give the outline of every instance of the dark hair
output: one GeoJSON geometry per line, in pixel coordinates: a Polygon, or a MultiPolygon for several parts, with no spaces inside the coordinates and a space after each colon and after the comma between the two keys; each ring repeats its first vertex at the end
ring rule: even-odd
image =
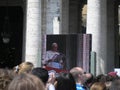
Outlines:
{"type": "Polygon", "coordinates": [[[71,73],[65,73],[67,72],[63,73],[60,73],[60,74],[59,78],[58,76],[56,80],[57,82],[55,86],[56,90],[76,90],[76,86],[75,81],[71,73]]]}
{"type": "Polygon", "coordinates": [[[105,79],[107,79],[106,75],[102,74],[98,75],[96,78],[96,82],[101,82],[105,83],[107,80],[105,79]]]}
{"type": "Polygon", "coordinates": [[[43,81],[44,84],[46,84],[48,80],[49,74],[48,76],[48,71],[46,69],[39,67],[35,68],[34,68],[31,73],[36,76],[43,81]]]}

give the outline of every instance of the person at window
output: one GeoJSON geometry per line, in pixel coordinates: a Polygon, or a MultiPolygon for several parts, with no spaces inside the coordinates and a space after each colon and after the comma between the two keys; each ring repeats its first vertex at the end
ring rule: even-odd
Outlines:
{"type": "Polygon", "coordinates": [[[51,50],[48,50],[46,53],[45,59],[43,60],[43,64],[47,66],[59,69],[63,69],[65,66],[65,55],[59,52],[58,51],[58,44],[56,43],[52,43],[51,50]]]}

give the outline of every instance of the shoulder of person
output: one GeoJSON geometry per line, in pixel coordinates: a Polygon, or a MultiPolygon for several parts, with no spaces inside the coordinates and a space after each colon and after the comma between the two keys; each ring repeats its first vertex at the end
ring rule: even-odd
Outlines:
{"type": "Polygon", "coordinates": [[[60,53],[59,52],[55,52],[51,50],[48,50],[47,53],[51,53],[58,54],[59,56],[60,53]]]}
{"type": "Polygon", "coordinates": [[[45,52],[47,53],[54,53],[50,50],[49,50],[47,51],[45,52]]]}

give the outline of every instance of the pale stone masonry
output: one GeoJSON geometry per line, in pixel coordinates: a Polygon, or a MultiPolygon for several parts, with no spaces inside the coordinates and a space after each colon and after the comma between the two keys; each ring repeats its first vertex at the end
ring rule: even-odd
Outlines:
{"type": "Polygon", "coordinates": [[[96,67],[97,65],[97,73],[105,73],[106,66],[105,68],[105,66],[107,57],[106,56],[106,51],[107,53],[106,46],[106,35],[107,33],[106,28],[107,30],[106,26],[107,28],[106,23],[106,0],[88,0],[88,4],[87,17],[87,33],[93,34],[92,35],[92,51],[95,51],[97,53],[96,60],[97,60],[96,63],[97,61],[96,67]]]}
{"type": "Polygon", "coordinates": [[[53,34],[53,23],[54,17],[60,17],[60,4],[61,0],[46,0],[46,34],[53,34]]]}
{"type": "Polygon", "coordinates": [[[25,61],[33,62],[35,65],[36,66],[41,66],[41,59],[44,59],[42,58],[41,57],[41,52],[43,55],[44,50],[42,50],[42,46],[43,46],[45,50],[45,41],[46,41],[44,37],[44,34],[53,34],[53,21],[54,17],[59,17],[60,13],[60,0],[48,0],[44,1],[40,0],[27,0],[27,7],[26,24],[26,35],[25,56],[25,61]],[[42,42],[44,43],[41,43],[42,42]]]}
{"type": "Polygon", "coordinates": [[[27,0],[27,11],[26,26],[26,39],[25,54],[25,61],[28,61],[34,63],[35,66],[41,66],[41,0],[27,0]]]}
{"type": "MultiPolygon", "coordinates": [[[[107,0],[88,0],[88,4],[86,5],[88,5],[87,16],[87,33],[92,34],[92,51],[95,52],[96,52],[96,73],[97,75],[102,73],[106,73],[110,71],[113,71],[114,65],[114,49],[115,45],[110,42],[114,42],[114,34],[111,33],[115,33],[114,32],[112,27],[114,27],[113,24],[114,26],[113,20],[111,20],[109,19],[114,17],[113,14],[114,13],[110,14],[109,13],[114,10],[112,10],[113,8],[107,11],[107,8],[111,8],[109,7],[107,5],[107,0]],[[108,17],[111,17],[109,18],[107,18],[107,17],[108,14],[108,17]],[[110,26],[111,28],[107,27],[110,26]]],[[[112,3],[112,1],[109,2],[112,3]]]]}

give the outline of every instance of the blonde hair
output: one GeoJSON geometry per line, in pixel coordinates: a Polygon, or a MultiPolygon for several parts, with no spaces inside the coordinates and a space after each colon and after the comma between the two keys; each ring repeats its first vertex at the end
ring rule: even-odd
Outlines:
{"type": "Polygon", "coordinates": [[[95,82],[90,88],[90,90],[106,90],[106,86],[105,83],[101,82],[95,82]]]}
{"type": "Polygon", "coordinates": [[[21,63],[18,67],[19,71],[18,69],[18,74],[24,73],[28,73],[32,71],[30,70],[32,70],[34,66],[33,63],[29,62],[25,62],[21,63]]]}

